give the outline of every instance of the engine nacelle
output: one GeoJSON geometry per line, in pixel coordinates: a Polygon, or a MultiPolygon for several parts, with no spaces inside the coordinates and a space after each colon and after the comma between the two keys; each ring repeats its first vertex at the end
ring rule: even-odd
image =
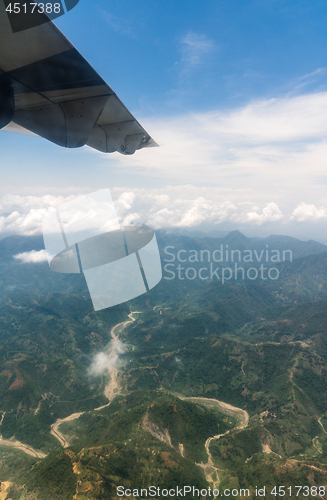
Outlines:
{"type": "Polygon", "coordinates": [[[12,120],[14,116],[15,111],[15,107],[14,92],[12,86],[8,85],[0,85],[0,129],[4,127],[9,124],[12,120]]]}

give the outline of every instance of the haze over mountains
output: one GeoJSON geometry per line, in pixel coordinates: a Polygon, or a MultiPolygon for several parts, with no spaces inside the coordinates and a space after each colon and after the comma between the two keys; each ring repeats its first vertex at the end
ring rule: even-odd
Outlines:
{"type": "Polygon", "coordinates": [[[207,234],[201,231],[194,231],[175,229],[168,229],[156,231],[157,236],[164,238],[166,234],[170,242],[174,241],[172,237],[176,236],[178,241],[183,241],[183,236],[190,239],[187,245],[189,248],[191,242],[197,242],[197,245],[204,249],[207,246],[213,249],[219,248],[220,244],[229,245],[230,249],[247,249],[260,251],[268,246],[272,249],[276,249],[281,251],[289,249],[292,251],[294,259],[317,253],[321,253],[327,251],[327,246],[314,240],[304,241],[288,236],[272,235],[268,237],[264,238],[253,237],[249,238],[237,230],[229,232],[222,232],[218,231],[207,234]]]}
{"type": "MultiPolygon", "coordinates": [[[[117,499],[117,485],[141,487],[193,484],[203,488],[220,484],[219,488],[248,488],[253,493],[255,486],[269,486],[266,498],[276,498],[270,492],[274,484],[327,485],[327,397],[325,389],[327,380],[327,247],[314,241],[304,242],[291,238],[274,236],[260,240],[246,237],[236,230],[221,238],[198,238],[157,231],[157,238],[163,259],[168,257],[165,247],[178,259],[206,250],[205,259],[221,248],[245,251],[292,250],[292,260],[271,263],[279,272],[278,279],[229,279],[224,284],[218,279],[164,279],[150,292],[127,303],[95,313],[82,275],[65,275],[52,272],[46,262],[28,263],[12,257],[20,253],[43,250],[42,237],[12,236],[0,242],[0,410],[2,439],[22,443],[46,458],[33,457],[8,445],[0,447],[0,481],[7,482],[6,498],[53,499],[117,499]],[[55,427],[70,446],[64,449],[58,435],[50,432],[56,422],[76,413],[84,413],[55,427]],[[242,410],[248,413],[249,421],[241,424],[242,410]],[[204,445],[208,439],[221,434],[225,436],[211,440],[207,450],[204,445]],[[219,401],[235,407],[228,411],[219,401]],[[103,364],[101,369],[93,370],[97,361],[103,364]]],[[[253,268],[262,264],[249,262],[253,268]]],[[[204,263],[190,262],[193,267],[204,263]]]]}

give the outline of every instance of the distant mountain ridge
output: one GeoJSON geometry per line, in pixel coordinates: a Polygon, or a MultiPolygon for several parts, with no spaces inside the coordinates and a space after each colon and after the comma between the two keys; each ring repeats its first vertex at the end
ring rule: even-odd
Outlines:
{"type": "Polygon", "coordinates": [[[239,231],[235,230],[230,232],[224,236],[212,238],[206,235],[196,236],[190,236],[182,234],[177,234],[173,231],[165,230],[159,230],[155,232],[161,245],[176,244],[176,248],[181,249],[184,243],[185,248],[189,249],[193,246],[195,250],[206,249],[212,251],[219,249],[222,244],[225,250],[227,245],[229,250],[241,250],[239,251],[250,250],[260,252],[267,249],[282,251],[291,250],[293,260],[314,254],[327,252],[327,246],[314,240],[302,241],[292,237],[279,235],[272,235],[266,238],[249,238],[239,231]]]}
{"type": "MultiPolygon", "coordinates": [[[[271,235],[265,238],[254,238],[246,236],[238,230],[234,230],[229,232],[217,231],[217,233],[227,233],[220,236],[209,236],[201,231],[173,230],[164,229],[155,231],[156,235],[163,242],[186,242],[189,249],[191,241],[194,241],[196,248],[218,248],[220,244],[228,245],[230,249],[250,249],[260,251],[268,246],[277,250],[284,250],[288,249],[292,250],[294,259],[318,253],[327,252],[327,246],[314,240],[303,241],[289,236],[279,235],[271,235]]],[[[40,250],[44,248],[43,236],[39,235],[33,236],[12,235],[0,240],[0,259],[11,258],[14,254],[36,250],[40,250]]]]}

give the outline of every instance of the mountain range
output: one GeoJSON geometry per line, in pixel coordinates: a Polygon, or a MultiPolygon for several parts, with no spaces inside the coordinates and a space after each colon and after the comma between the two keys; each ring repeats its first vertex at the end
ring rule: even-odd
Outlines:
{"type": "MultiPolygon", "coordinates": [[[[46,262],[27,263],[13,256],[43,248],[42,237],[12,236],[0,241],[0,434],[0,496],[9,499],[118,499],[117,487],[141,489],[154,485],[163,488],[192,484],[201,490],[209,488],[247,490],[255,497],[255,488],[266,487],[265,498],[274,499],[274,485],[292,489],[297,485],[310,488],[299,491],[298,498],[315,498],[314,486],[327,485],[327,348],[326,331],[327,309],[327,247],[314,241],[302,242],[293,238],[274,236],[263,239],[247,238],[236,230],[220,238],[197,238],[158,230],[157,237],[163,263],[168,251],[183,259],[200,251],[207,258],[220,248],[260,254],[267,249],[292,252],[292,258],[268,264],[278,269],[278,279],[209,279],[163,279],[153,290],[129,302],[94,313],[83,275],[60,275],[51,271],[46,262]]],[[[194,267],[210,263],[186,262],[194,267]]],[[[262,262],[245,264],[254,267],[262,262]]],[[[190,492],[184,498],[194,498],[190,492]]]]}

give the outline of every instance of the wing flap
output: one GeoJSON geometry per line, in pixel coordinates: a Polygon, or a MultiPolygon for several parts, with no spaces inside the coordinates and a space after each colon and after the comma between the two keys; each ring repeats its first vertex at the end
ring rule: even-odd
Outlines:
{"type": "Polygon", "coordinates": [[[100,126],[107,125],[115,123],[120,123],[130,121],[134,121],[135,119],[125,106],[124,106],[116,95],[112,95],[108,100],[101,114],[97,123],[100,126]]]}
{"type": "Polygon", "coordinates": [[[106,152],[114,152],[118,150],[128,132],[133,124],[133,121],[126,121],[128,122],[116,123],[102,126],[101,128],[103,129],[106,135],[106,152]]]}
{"type": "Polygon", "coordinates": [[[32,108],[17,110],[13,121],[17,124],[61,146],[71,148],[79,147],[85,144],[90,134],[107,99],[107,96],[103,97],[95,97],[90,99],[73,101],[59,104],[49,104],[32,108]]]}
{"type": "Polygon", "coordinates": [[[119,99],[116,95],[111,95],[108,100],[97,122],[96,126],[93,130],[86,144],[104,153],[117,151],[123,154],[133,154],[135,150],[150,146],[154,147],[158,145],[155,142],[133,116],[119,99]]]}
{"type": "Polygon", "coordinates": [[[121,147],[121,151],[119,151],[123,154],[129,155],[134,154],[135,151],[140,147],[141,143],[145,138],[144,134],[142,133],[138,133],[140,134],[134,134],[132,135],[130,134],[126,136],[124,142],[121,147]]]}

